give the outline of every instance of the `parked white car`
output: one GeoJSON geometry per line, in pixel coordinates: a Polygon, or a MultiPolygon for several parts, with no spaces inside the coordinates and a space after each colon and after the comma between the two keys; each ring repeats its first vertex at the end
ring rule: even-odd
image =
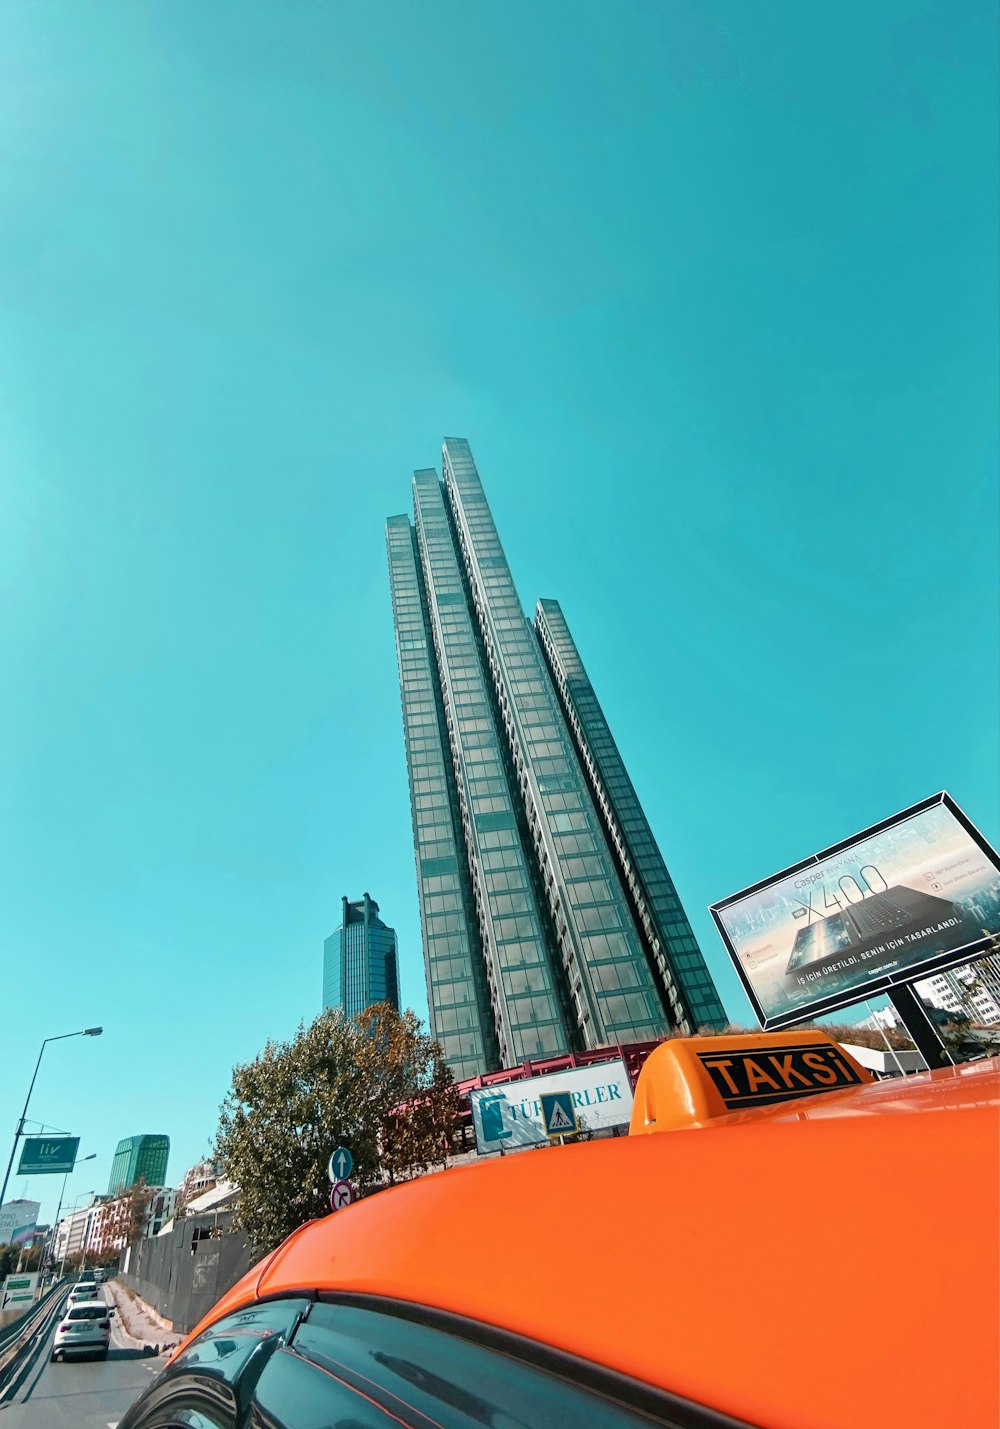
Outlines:
{"type": "Polygon", "coordinates": [[[71,1299],[57,1327],[51,1355],[53,1361],[63,1359],[70,1354],[82,1353],[95,1354],[102,1359],[107,1359],[111,1335],[111,1317],[115,1311],[102,1299],[92,1298],[79,1300],[74,1303],[71,1299]]]}

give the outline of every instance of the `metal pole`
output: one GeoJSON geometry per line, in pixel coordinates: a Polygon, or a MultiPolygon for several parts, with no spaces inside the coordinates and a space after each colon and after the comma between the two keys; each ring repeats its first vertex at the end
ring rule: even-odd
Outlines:
{"type": "MultiPolygon", "coordinates": [[[[54,1260],[55,1242],[58,1231],[59,1221],[63,1202],[65,1198],[65,1194],[69,1173],[71,1172],[67,1171],[64,1175],[57,1212],[51,1235],[53,1270],[54,1268],[54,1260]]],[[[92,1153],[78,1160],[77,1165],[89,1160],[96,1159],[97,1153],[92,1153]]]]}
{"type": "Polygon", "coordinates": [[[87,1028],[73,1033],[47,1038],[43,1040],[34,1072],[22,1112],[15,1133],[14,1143],[0,1192],[0,1206],[3,1205],[11,1172],[16,1154],[18,1141],[21,1138],[31,1095],[33,1090],[44,1051],[49,1042],[66,1039],[82,1035],[92,1036],[101,1035],[103,1028],[87,1028]]]}
{"type": "Polygon", "coordinates": [[[866,1005],[876,1027],[880,1032],[889,1054],[896,1065],[898,1073],[902,1078],[905,1074],[901,1062],[890,1042],[883,1026],[878,1020],[877,1014],[873,1009],[870,1001],[866,1000],[866,1005]]]}
{"type": "Polygon", "coordinates": [[[55,1239],[57,1235],[62,1204],[65,1197],[65,1193],[69,1174],[68,1170],[64,1175],[55,1221],[54,1220],[51,1239],[53,1254],[53,1269],[54,1267],[54,1261],[55,1239]]]}
{"type": "Polygon", "coordinates": [[[13,1146],[0,1193],[0,1207],[4,1204],[8,1183],[16,1154],[18,1142],[22,1134],[26,1115],[42,1058],[46,1046],[51,1039],[44,1039],[40,1050],[23,1109],[16,1128],[13,1146]]]}
{"type": "Polygon", "coordinates": [[[889,988],[888,993],[889,999],[917,1048],[924,1058],[929,1068],[938,1068],[956,1064],[934,1024],[926,1012],[921,1001],[908,984],[902,984],[889,988]]]}
{"type": "Polygon", "coordinates": [[[54,1226],[54,1232],[58,1227],[58,1225],[68,1179],[70,1173],[67,1171],[64,1176],[54,1226]]]}
{"type": "MultiPolygon", "coordinates": [[[[59,1272],[59,1277],[61,1280],[68,1254],[68,1249],[69,1239],[72,1232],[72,1227],[67,1233],[64,1245],[63,1254],[59,1272]]],[[[81,1195],[88,1195],[93,1196],[97,1193],[93,1191],[81,1193],[81,1195]]],[[[77,1213],[75,1203],[73,1209],[73,1214],[77,1213]]],[[[77,1197],[77,1202],[80,1198],[81,1197],[77,1197]]]]}

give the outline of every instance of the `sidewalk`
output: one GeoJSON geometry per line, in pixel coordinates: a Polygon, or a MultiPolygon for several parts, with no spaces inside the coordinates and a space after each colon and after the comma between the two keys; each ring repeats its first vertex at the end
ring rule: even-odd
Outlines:
{"type": "Polygon", "coordinates": [[[114,1333],[124,1346],[148,1348],[149,1352],[154,1354],[167,1351],[180,1342],[183,1336],[172,1328],[169,1322],[138,1296],[128,1290],[117,1280],[110,1280],[102,1288],[111,1297],[117,1312],[114,1321],[114,1333]]]}

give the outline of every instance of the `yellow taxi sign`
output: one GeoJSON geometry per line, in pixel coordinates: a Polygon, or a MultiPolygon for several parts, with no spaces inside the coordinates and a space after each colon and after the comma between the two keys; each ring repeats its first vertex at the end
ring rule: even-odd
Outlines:
{"type": "Polygon", "coordinates": [[[698,1126],[730,1113],[787,1102],[872,1081],[871,1074],[823,1031],[811,1030],[798,1032],[758,1033],[672,1039],[657,1046],[643,1066],[635,1090],[630,1129],[631,1135],[698,1126]]]}

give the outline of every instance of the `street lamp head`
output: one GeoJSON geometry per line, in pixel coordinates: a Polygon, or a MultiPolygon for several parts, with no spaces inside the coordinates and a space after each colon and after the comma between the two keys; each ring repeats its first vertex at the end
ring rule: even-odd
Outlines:
{"type": "Polygon", "coordinates": [[[89,1155],[79,1159],[77,1164],[81,1164],[83,1162],[91,1160],[96,1158],[97,1153],[91,1153],[89,1155]]]}
{"type": "Polygon", "coordinates": [[[92,1028],[83,1029],[83,1035],[90,1036],[98,1036],[103,1034],[103,1027],[94,1027],[92,1028]]]}

